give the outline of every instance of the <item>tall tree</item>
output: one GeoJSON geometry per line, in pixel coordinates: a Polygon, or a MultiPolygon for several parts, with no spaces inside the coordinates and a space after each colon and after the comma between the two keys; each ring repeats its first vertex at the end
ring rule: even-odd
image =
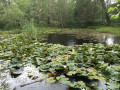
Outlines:
{"type": "Polygon", "coordinates": [[[104,0],[100,0],[101,3],[103,8],[105,11],[106,18],[107,24],[110,24],[110,19],[107,8],[106,7],[105,1],[104,0]]]}
{"type": "Polygon", "coordinates": [[[49,26],[50,24],[50,11],[51,13],[50,8],[50,0],[48,0],[48,21],[47,22],[49,26]]]}

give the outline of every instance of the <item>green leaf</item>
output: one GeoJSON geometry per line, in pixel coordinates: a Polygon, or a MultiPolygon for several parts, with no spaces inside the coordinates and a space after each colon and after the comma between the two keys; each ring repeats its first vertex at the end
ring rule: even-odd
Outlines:
{"type": "Polygon", "coordinates": [[[56,77],[56,79],[57,79],[59,83],[63,84],[67,84],[67,86],[70,82],[68,78],[67,78],[63,75],[59,76],[61,77],[56,77]]]}
{"type": "Polygon", "coordinates": [[[56,82],[55,78],[54,77],[50,77],[46,79],[48,81],[46,82],[52,83],[56,82]]]}
{"type": "Polygon", "coordinates": [[[112,82],[107,83],[108,90],[109,89],[113,89],[111,90],[119,89],[120,87],[120,85],[117,83],[112,81],[112,82]]]}
{"type": "Polygon", "coordinates": [[[69,76],[75,75],[77,72],[75,71],[70,71],[66,74],[69,76]]]}

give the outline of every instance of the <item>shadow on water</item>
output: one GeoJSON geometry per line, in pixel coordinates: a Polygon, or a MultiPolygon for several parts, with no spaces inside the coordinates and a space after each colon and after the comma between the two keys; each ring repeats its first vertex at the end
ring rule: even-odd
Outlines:
{"type": "Polygon", "coordinates": [[[95,43],[93,44],[101,43],[105,45],[120,44],[120,36],[117,36],[109,34],[105,34],[100,37],[100,40],[98,37],[94,37],[94,39],[91,39],[91,37],[84,38],[80,38],[78,39],[75,35],[71,34],[63,34],[53,33],[55,34],[50,34],[45,38],[47,39],[41,42],[44,42],[56,44],[59,44],[67,46],[78,45],[80,45],[84,43],[95,43]]]}

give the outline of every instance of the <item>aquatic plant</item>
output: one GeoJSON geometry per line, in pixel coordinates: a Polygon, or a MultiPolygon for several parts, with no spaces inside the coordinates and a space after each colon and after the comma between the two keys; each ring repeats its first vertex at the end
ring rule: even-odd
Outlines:
{"type": "Polygon", "coordinates": [[[9,67],[12,70],[17,67],[19,68],[29,63],[35,65],[38,69],[39,67],[39,71],[44,73],[47,77],[46,81],[52,83],[58,82],[62,84],[65,84],[71,87],[81,89],[85,89],[89,90],[90,89],[94,89],[98,86],[98,82],[87,83],[95,80],[100,81],[105,81],[108,89],[119,89],[120,87],[119,83],[120,81],[120,46],[118,45],[105,46],[101,44],[91,44],[93,43],[80,45],[70,46],[65,46],[57,44],[51,44],[41,43],[36,40],[29,39],[27,38],[23,38],[20,36],[13,38],[3,42],[0,42],[0,53],[4,53],[5,55],[0,56],[0,59],[9,60],[10,60],[9,67]],[[10,52],[7,55],[6,53],[10,52]]]}

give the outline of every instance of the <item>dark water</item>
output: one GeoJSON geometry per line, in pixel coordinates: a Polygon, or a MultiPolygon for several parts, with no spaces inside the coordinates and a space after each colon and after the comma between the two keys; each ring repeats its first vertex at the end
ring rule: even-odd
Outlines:
{"type": "Polygon", "coordinates": [[[110,35],[112,34],[102,35],[100,39],[96,38],[98,37],[94,37],[94,39],[89,39],[92,37],[89,37],[86,39],[87,38],[83,39],[85,38],[80,39],[76,39],[78,38],[74,35],[68,34],[59,34],[53,33],[55,34],[49,34],[46,39],[46,40],[42,42],[44,42],[56,44],[59,44],[67,46],[76,45],[80,45],[84,43],[93,43],[98,44],[96,43],[101,43],[105,45],[120,44],[120,36],[110,35]]]}
{"type": "Polygon", "coordinates": [[[96,41],[97,42],[94,41],[90,42],[92,41],[81,39],[77,39],[74,35],[66,34],[49,34],[46,39],[46,40],[42,42],[44,42],[56,44],[59,44],[67,46],[75,45],[79,45],[85,43],[91,43],[89,42],[94,43],[99,43],[96,41]]]}

